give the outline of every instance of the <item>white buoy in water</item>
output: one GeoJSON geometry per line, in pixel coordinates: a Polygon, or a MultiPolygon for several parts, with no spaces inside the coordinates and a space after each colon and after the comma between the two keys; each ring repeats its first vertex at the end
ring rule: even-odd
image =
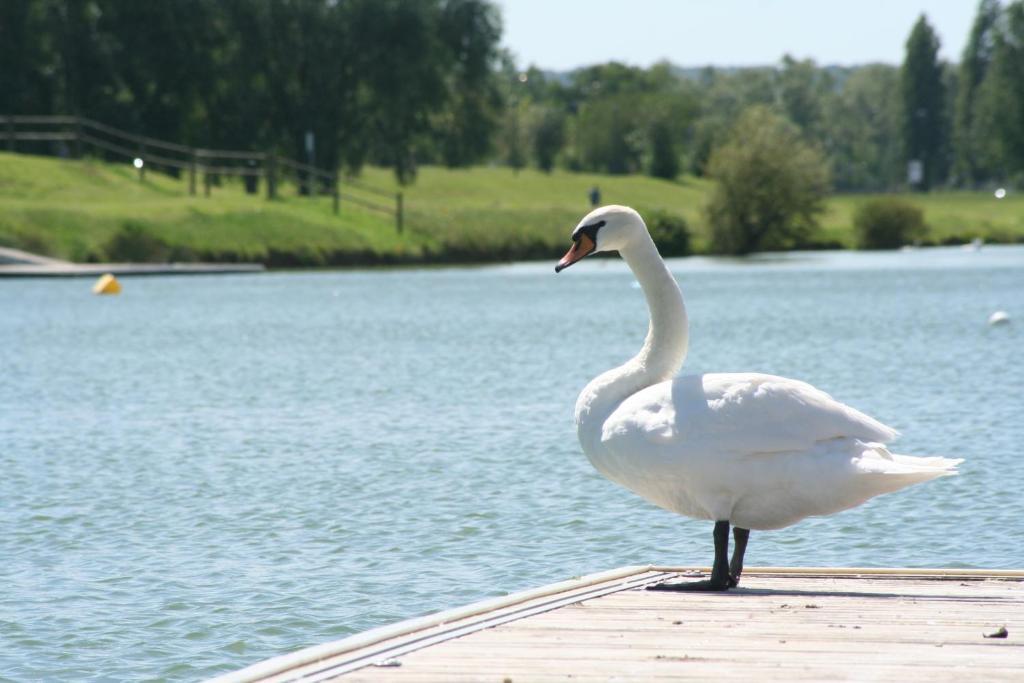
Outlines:
{"type": "Polygon", "coordinates": [[[1010,318],[1007,312],[1000,310],[1001,311],[996,311],[991,314],[988,320],[988,325],[996,325],[1005,324],[1010,322],[1010,318]]]}

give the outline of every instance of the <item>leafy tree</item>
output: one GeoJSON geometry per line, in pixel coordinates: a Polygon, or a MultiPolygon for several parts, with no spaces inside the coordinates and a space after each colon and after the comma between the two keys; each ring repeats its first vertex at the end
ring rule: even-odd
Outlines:
{"type": "Polygon", "coordinates": [[[923,177],[917,188],[925,191],[945,179],[947,168],[947,132],[945,91],[942,68],[938,60],[939,40],[923,13],[914,25],[906,44],[906,55],[901,72],[902,132],[904,158],[908,161],[920,161],[923,166],[923,177]]]}
{"type": "Polygon", "coordinates": [[[680,171],[680,162],[670,127],[666,121],[660,120],[653,123],[650,128],[651,159],[648,171],[651,176],[671,180],[675,179],[680,171]]]}
{"type": "Polygon", "coordinates": [[[712,232],[712,248],[716,253],[745,254],[755,251],[799,247],[817,225],[817,216],[823,209],[823,201],[829,189],[829,173],[827,164],[818,149],[804,140],[796,126],[766,106],[758,105],[750,108],[741,116],[724,144],[713,151],[709,165],[709,175],[717,181],[707,209],[712,232]]]}
{"type": "Polygon", "coordinates": [[[787,117],[801,129],[809,139],[816,139],[820,136],[827,101],[832,94],[832,78],[826,70],[818,68],[812,60],[798,61],[789,55],[785,55],[777,79],[778,97],[783,110],[787,117]]]}
{"type": "Polygon", "coordinates": [[[636,116],[636,97],[619,93],[613,96],[603,97],[587,104],[581,111],[578,117],[576,131],[576,141],[581,161],[584,169],[613,174],[625,174],[640,170],[644,148],[643,134],[636,116]]]}
{"type": "Polygon", "coordinates": [[[42,2],[0,2],[0,90],[0,112],[11,114],[32,114],[54,110],[53,94],[56,89],[53,76],[58,56],[54,44],[54,36],[47,29],[47,8],[42,2]]]}
{"type": "Polygon", "coordinates": [[[981,0],[959,67],[953,133],[955,157],[955,171],[961,182],[974,183],[985,179],[992,171],[985,167],[983,159],[985,143],[984,138],[992,133],[983,128],[977,114],[979,95],[993,59],[999,18],[1001,13],[999,0],[981,0]]]}
{"type": "Polygon", "coordinates": [[[532,144],[534,157],[539,168],[546,173],[550,173],[554,167],[555,160],[559,152],[565,143],[566,135],[566,125],[565,116],[561,111],[549,106],[541,106],[535,110],[535,117],[532,134],[532,144]]]}
{"type": "Polygon", "coordinates": [[[173,4],[159,3],[99,2],[100,13],[97,24],[117,85],[117,96],[111,100],[120,103],[119,124],[154,137],[173,140],[185,140],[189,130],[197,123],[195,106],[201,95],[212,88],[212,71],[208,68],[210,46],[215,43],[215,6],[204,0],[181,0],[173,4]]]}
{"type": "Polygon", "coordinates": [[[654,90],[656,77],[641,68],[629,66],[616,62],[609,63],[582,68],[571,73],[571,81],[567,89],[567,95],[572,101],[580,102],[619,95],[633,95],[654,90]]]}
{"type": "Polygon", "coordinates": [[[744,69],[731,72],[725,72],[710,68],[703,71],[700,95],[700,109],[693,124],[689,166],[691,172],[699,176],[705,175],[712,150],[723,143],[729,132],[743,111],[755,104],[772,105],[776,100],[774,77],[774,70],[765,68],[744,69]]]}
{"type": "Polygon", "coordinates": [[[365,85],[362,107],[370,135],[372,158],[393,168],[400,183],[412,182],[416,173],[416,146],[430,131],[430,114],[441,109],[446,93],[443,72],[440,67],[442,46],[437,33],[436,16],[431,13],[427,2],[407,2],[403,0],[357,0],[349,4],[349,20],[353,34],[359,36],[360,52],[355,58],[365,85]]]}
{"type": "Polygon", "coordinates": [[[525,120],[527,116],[528,105],[524,100],[506,111],[501,132],[501,150],[503,162],[517,172],[526,166],[528,143],[525,132],[525,120]]]}
{"type": "Polygon", "coordinates": [[[892,189],[903,181],[904,171],[900,149],[899,73],[897,68],[879,63],[855,69],[846,79],[841,90],[826,102],[823,124],[824,145],[832,162],[833,178],[836,189],[845,191],[860,190],[879,191],[892,189]]]}
{"type": "Polygon", "coordinates": [[[498,127],[504,99],[499,87],[499,76],[495,66],[499,59],[498,46],[501,34],[501,22],[497,8],[481,0],[449,0],[442,5],[439,19],[440,35],[449,65],[445,67],[448,104],[441,110],[436,127],[444,163],[450,167],[465,166],[482,160],[491,152],[494,133],[498,127]]]}
{"type": "Polygon", "coordinates": [[[103,10],[99,2],[64,0],[56,0],[52,3],[44,4],[47,16],[47,34],[59,56],[54,61],[55,72],[53,104],[58,111],[100,117],[119,125],[127,125],[122,108],[115,106],[119,91],[116,64],[112,55],[112,36],[103,30],[102,22],[103,10]]]}
{"type": "Polygon", "coordinates": [[[1007,5],[999,28],[996,32],[992,63],[980,90],[977,114],[979,126],[989,134],[981,142],[982,156],[991,166],[994,174],[1008,176],[1018,183],[1024,182],[1024,92],[1020,86],[1024,81],[1024,2],[1018,0],[1007,5]]]}

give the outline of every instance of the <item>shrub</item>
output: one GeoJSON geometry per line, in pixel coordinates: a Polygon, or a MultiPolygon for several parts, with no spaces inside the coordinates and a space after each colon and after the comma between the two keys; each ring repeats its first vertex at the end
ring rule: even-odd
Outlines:
{"type": "Polygon", "coordinates": [[[120,262],[167,262],[170,250],[165,242],[148,231],[141,223],[134,221],[125,221],[118,232],[113,235],[104,246],[104,250],[111,261],[120,262]]]}
{"type": "Polygon", "coordinates": [[[647,224],[652,237],[660,252],[663,257],[670,257],[685,256],[691,254],[691,234],[687,223],[684,217],[664,211],[647,212],[647,224]]]}
{"type": "Polygon", "coordinates": [[[707,209],[711,232],[712,251],[725,254],[745,254],[755,251],[801,248],[817,227],[817,217],[824,209],[824,198],[829,189],[830,173],[827,163],[819,150],[803,140],[796,126],[767,107],[756,105],[746,110],[732,130],[727,141],[713,150],[708,166],[708,174],[717,181],[707,209]]]}
{"type": "Polygon", "coordinates": [[[911,203],[897,198],[884,198],[864,202],[855,210],[854,225],[858,247],[862,249],[894,249],[913,242],[925,236],[926,228],[922,210],[911,203]]]}

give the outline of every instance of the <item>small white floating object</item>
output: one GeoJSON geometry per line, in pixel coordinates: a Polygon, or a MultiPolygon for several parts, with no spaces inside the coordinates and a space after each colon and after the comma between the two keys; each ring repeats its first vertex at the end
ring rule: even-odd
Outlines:
{"type": "Polygon", "coordinates": [[[95,295],[115,295],[120,293],[122,288],[119,282],[112,273],[107,273],[99,277],[94,284],[92,290],[95,295]]]}
{"type": "Polygon", "coordinates": [[[988,319],[988,325],[996,325],[1005,324],[1010,322],[1010,318],[1007,312],[1000,310],[992,313],[988,319]]]}
{"type": "Polygon", "coordinates": [[[984,243],[983,239],[977,236],[968,243],[961,245],[964,250],[975,251],[979,251],[982,247],[984,243]]]}
{"type": "Polygon", "coordinates": [[[996,199],[1002,199],[1007,195],[1006,189],[1001,187],[995,190],[994,195],[996,199]]]}

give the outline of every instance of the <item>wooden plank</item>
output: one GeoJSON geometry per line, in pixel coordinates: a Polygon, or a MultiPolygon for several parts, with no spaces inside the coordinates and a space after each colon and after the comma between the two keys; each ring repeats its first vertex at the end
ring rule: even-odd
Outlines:
{"type": "Polygon", "coordinates": [[[721,594],[652,592],[641,588],[670,576],[660,569],[635,568],[636,572],[612,580],[505,603],[473,616],[469,621],[439,622],[332,654],[250,680],[359,681],[485,681],[734,680],[898,679],[903,681],[1024,680],[1024,572],[1001,572],[995,577],[976,572],[930,570],[882,571],[769,570],[747,572],[741,588],[721,594]],[[984,638],[1005,624],[1010,636],[1004,639],[984,638]]]}
{"type": "Polygon", "coordinates": [[[469,674],[454,670],[426,671],[394,678],[394,669],[374,674],[359,673],[346,680],[355,683],[385,683],[389,681],[401,681],[411,683],[597,683],[647,681],[694,681],[705,682],[738,681],[742,682],[775,680],[780,681],[866,680],[932,683],[936,681],[981,681],[996,683],[1020,683],[1020,672],[1008,672],[983,668],[958,671],[958,677],[950,676],[949,670],[925,665],[898,667],[877,667],[867,664],[853,671],[838,675],[835,671],[816,669],[779,668],[766,675],[763,667],[736,669],[724,666],[709,666],[699,663],[689,665],[664,667],[642,670],[629,669],[620,674],[562,673],[547,674],[536,672],[524,674],[498,669],[491,675],[469,674]]]}

